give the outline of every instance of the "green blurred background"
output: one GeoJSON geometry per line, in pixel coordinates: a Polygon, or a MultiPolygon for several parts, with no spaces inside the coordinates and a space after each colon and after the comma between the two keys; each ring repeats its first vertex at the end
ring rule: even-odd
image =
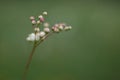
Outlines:
{"type": "Polygon", "coordinates": [[[4,1],[0,0],[0,80],[21,80],[27,59],[32,48],[32,43],[27,42],[26,39],[27,35],[33,31],[29,17],[32,15],[38,16],[40,14],[44,11],[48,11],[48,17],[49,18],[45,19],[53,25],[54,23],[65,22],[73,27],[72,31],[65,32],[59,33],[61,34],[56,34],[50,37],[43,43],[38,47],[33,58],[29,71],[27,78],[27,80],[120,80],[120,0],[19,0],[15,1],[15,0],[4,1]]]}

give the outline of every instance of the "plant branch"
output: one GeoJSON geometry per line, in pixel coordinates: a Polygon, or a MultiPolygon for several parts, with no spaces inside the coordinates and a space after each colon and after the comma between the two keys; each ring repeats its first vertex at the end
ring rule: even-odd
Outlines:
{"type": "Polygon", "coordinates": [[[41,44],[46,38],[52,34],[52,33],[53,32],[49,33],[38,42],[35,41],[31,52],[27,62],[26,65],[25,70],[23,75],[23,79],[21,80],[26,80],[27,75],[30,64],[32,60],[33,55],[37,46],[41,44]]]}
{"type": "Polygon", "coordinates": [[[26,64],[25,70],[23,75],[23,79],[21,80],[26,80],[27,74],[31,61],[32,61],[32,57],[34,53],[37,46],[34,45],[36,45],[36,41],[35,41],[31,52],[29,56],[28,60],[26,64]]]}

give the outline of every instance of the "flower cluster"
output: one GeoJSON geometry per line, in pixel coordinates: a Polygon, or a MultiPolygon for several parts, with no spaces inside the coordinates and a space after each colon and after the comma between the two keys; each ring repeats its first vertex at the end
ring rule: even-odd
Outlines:
{"type": "Polygon", "coordinates": [[[55,24],[54,27],[53,25],[51,29],[49,23],[45,22],[45,20],[44,16],[48,15],[47,14],[47,12],[43,12],[41,16],[40,14],[37,19],[39,20],[36,20],[34,16],[31,16],[30,18],[32,25],[34,29],[34,32],[28,35],[29,36],[25,39],[28,41],[37,41],[45,39],[45,36],[46,38],[48,34],[52,33],[56,33],[60,32],[64,30],[65,31],[72,29],[72,27],[67,25],[65,23],[61,23],[55,24]],[[41,28],[39,26],[43,26],[42,31],[41,28]]]}

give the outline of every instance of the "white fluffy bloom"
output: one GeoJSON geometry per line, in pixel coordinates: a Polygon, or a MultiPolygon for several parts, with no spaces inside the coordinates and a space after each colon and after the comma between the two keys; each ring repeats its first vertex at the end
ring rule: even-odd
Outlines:
{"type": "Polygon", "coordinates": [[[25,39],[28,41],[35,41],[35,35],[36,34],[33,33],[29,34],[29,36],[25,39]]]}
{"type": "Polygon", "coordinates": [[[40,40],[40,34],[38,33],[34,34],[36,33],[33,33],[29,34],[29,36],[25,39],[28,41],[35,41],[36,39],[36,41],[40,40]]]}

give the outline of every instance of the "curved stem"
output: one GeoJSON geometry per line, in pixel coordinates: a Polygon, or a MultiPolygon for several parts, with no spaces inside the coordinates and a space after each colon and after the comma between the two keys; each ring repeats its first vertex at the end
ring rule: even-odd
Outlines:
{"type": "Polygon", "coordinates": [[[33,55],[37,46],[41,44],[46,38],[52,34],[52,32],[48,34],[44,37],[38,42],[35,41],[33,47],[32,51],[31,52],[27,62],[26,65],[25,69],[22,80],[26,80],[27,75],[30,64],[32,60],[33,55]]]}
{"type": "Polygon", "coordinates": [[[23,75],[23,79],[21,80],[26,80],[27,74],[30,64],[32,60],[32,57],[34,53],[37,46],[35,46],[36,44],[36,42],[34,42],[34,45],[31,52],[27,62],[26,65],[25,70],[23,75]]]}

